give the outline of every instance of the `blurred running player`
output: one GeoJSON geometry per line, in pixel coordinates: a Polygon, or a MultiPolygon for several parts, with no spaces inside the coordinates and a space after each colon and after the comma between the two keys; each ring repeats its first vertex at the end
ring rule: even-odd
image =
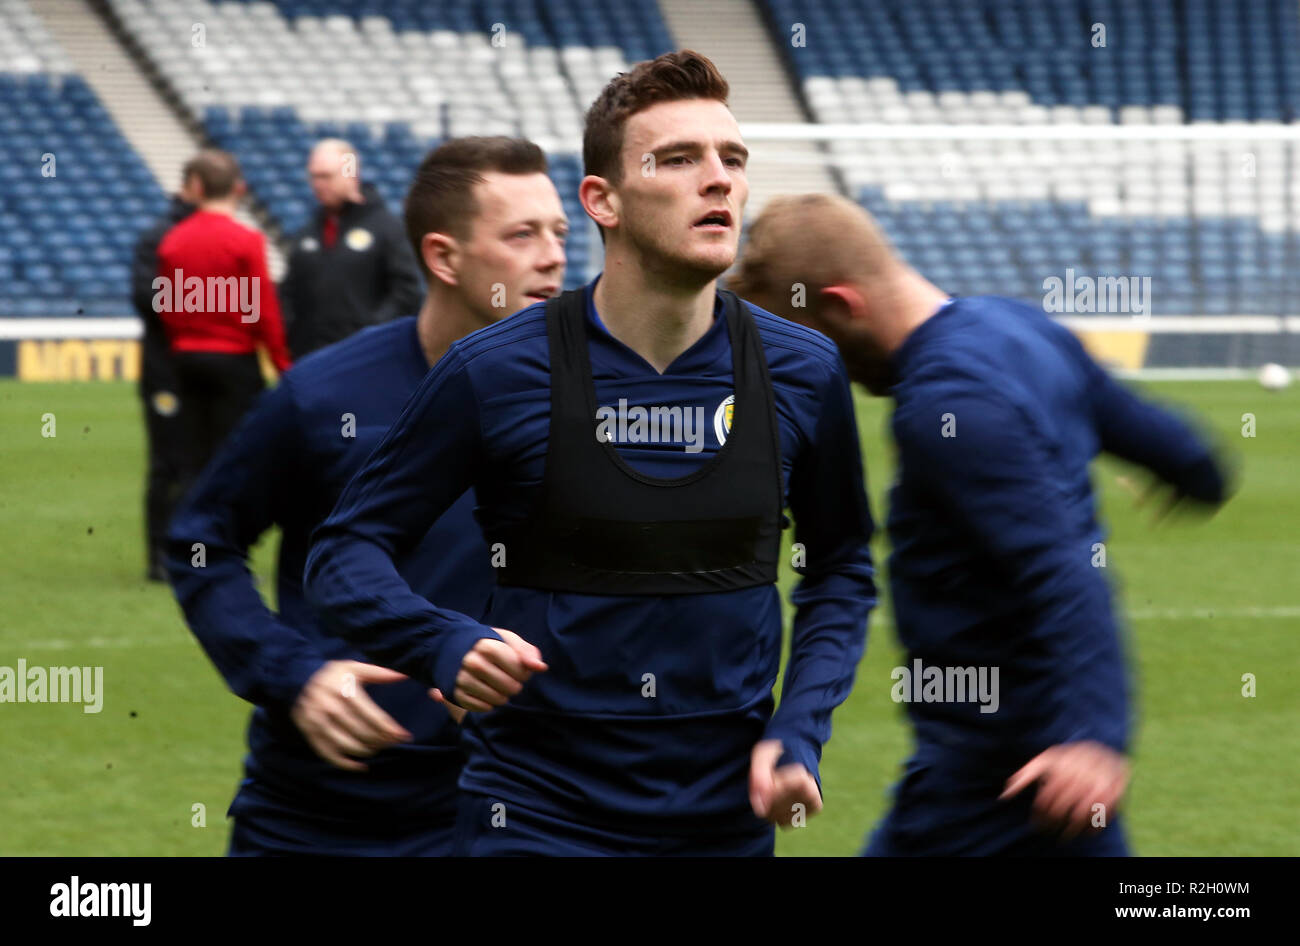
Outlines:
{"type": "MultiPolygon", "coordinates": [[[[450,140],[426,157],[415,175],[404,212],[411,245],[424,264],[429,289],[418,314],[376,326],[304,359],[264,396],[213,463],[172,524],[170,570],[176,593],[194,633],[235,693],[256,705],[250,725],[246,776],[232,805],[231,854],[439,855],[449,853],[461,754],[456,726],[424,685],[363,661],[354,648],[324,632],[305,605],[301,578],[311,531],[332,507],[344,485],[398,417],[411,394],[453,341],[539,299],[556,295],[563,282],[567,222],[540,148],[522,139],[470,138],[450,140]],[[249,547],[273,525],[281,526],[277,614],[265,608],[246,566],[249,547]]],[[[469,614],[481,615],[494,584],[488,551],[472,514],[474,497],[462,491],[426,533],[413,536],[400,555],[402,575],[418,593],[469,614]]]]}
{"type": "Polygon", "coordinates": [[[1225,476],[1209,447],[1187,424],[1120,387],[1089,357],[1071,333],[1028,304],[991,296],[952,299],[899,259],[868,213],[842,197],[811,195],[774,199],[754,224],[743,258],[729,285],[748,300],[824,333],[837,343],[855,381],[896,400],[891,428],[899,453],[888,524],[893,549],[889,567],[895,619],[907,656],[906,679],[894,677],[916,731],[917,747],[895,792],[895,803],[865,851],[873,855],[1123,855],[1128,851],[1117,809],[1129,775],[1130,694],[1119,626],[1104,573],[1094,564],[1102,536],[1088,464],[1102,450],[1147,467],[1182,497],[1215,506],[1225,499],[1225,476]],[[995,681],[986,692],[975,680],[995,681]]]}
{"type": "Polygon", "coordinates": [[[587,114],[581,200],[605,239],[605,268],[598,280],[453,345],[317,533],[305,573],[309,595],[360,649],[447,695],[469,711],[457,851],[463,854],[772,854],[775,824],[802,823],[822,806],[817,770],[832,711],[849,693],[875,596],[868,544],[871,532],[848,380],[834,347],[825,338],[739,302],[714,284],[734,260],[747,195],[745,147],[726,101],[728,85],[708,59],[686,50],[640,64],[610,82],[587,114]],[[484,532],[497,557],[499,588],[483,621],[433,605],[411,591],[394,564],[401,552],[468,487],[477,486],[484,532]],[[784,505],[789,504],[802,548],[790,656],[780,706],[772,713],[783,623],[776,581],[784,505]]]}

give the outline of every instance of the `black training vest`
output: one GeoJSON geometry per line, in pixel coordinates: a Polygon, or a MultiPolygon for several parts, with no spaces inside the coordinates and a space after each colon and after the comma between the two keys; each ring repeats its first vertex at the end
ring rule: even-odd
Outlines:
{"type": "Polygon", "coordinates": [[[588,351],[585,289],[574,289],[546,303],[551,383],[550,429],[540,503],[528,521],[494,532],[487,541],[504,545],[505,563],[496,570],[499,585],[606,595],[687,594],[733,590],[776,582],[784,515],[779,436],[772,389],[766,360],[753,318],[732,292],[720,291],[731,344],[735,398],[731,430],[719,452],[690,474],[676,479],[654,479],[635,470],[618,455],[615,443],[598,440],[597,402],[588,351]]]}

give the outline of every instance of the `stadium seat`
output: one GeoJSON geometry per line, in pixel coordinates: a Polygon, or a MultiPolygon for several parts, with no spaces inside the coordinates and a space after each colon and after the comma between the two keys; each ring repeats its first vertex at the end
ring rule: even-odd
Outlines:
{"type": "Polygon", "coordinates": [[[150,219],[164,204],[164,194],[83,79],[70,71],[68,60],[39,19],[23,0],[0,0],[0,225],[0,274],[6,275],[6,291],[0,295],[0,317],[129,314],[129,264],[137,228],[120,226],[123,213],[141,213],[150,219]]]}
{"type": "MultiPolygon", "coordinates": [[[[1296,307],[1287,284],[1300,262],[1300,146],[1252,137],[1252,129],[1300,120],[1300,5],[1290,0],[759,0],[762,12],[814,119],[825,122],[1045,126],[1043,138],[1029,141],[958,140],[940,148],[925,140],[832,142],[827,161],[918,267],[950,291],[996,291],[1038,301],[1044,274],[1116,272],[1152,276],[1160,314],[1273,313],[1296,307]],[[1231,132],[1216,141],[1062,140],[1047,133],[1053,125],[1157,127],[1214,122],[1231,132]],[[805,25],[805,45],[788,42],[795,22],[805,25]]],[[[576,200],[583,112],[611,74],[675,46],[656,3],[621,0],[106,0],[113,15],[211,141],[239,156],[254,194],[286,235],[304,225],[316,207],[302,170],[307,150],[321,136],[347,137],[358,147],[364,175],[394,209],[401,204],[413,169],[429,147],[454,134],[523,134],[543,144],[573,227],[566,285],[580,285],[599,269],[600,243],[576,200]],[[196,22],[205,24],[206,42],[178,44],[196,22]]],[[[128,263],[132,242],[165,204],[161,189],[25,0],[0,0],[0,215],[0,271],[24,291],[0,291],[0,315],[61,292],[92,316],[126,304],[126,281],[108,292],[128,263]],[[53,177],[39,170],[47,153],[58,162],[53,177]]]]}
{"type": "MultiPolygon", "coordinates": [[[[390,206],[400,206],[412,173],[425,151],[447,137],[480,134],[525,135],[545,148],[569,218],[578,225],[586,219],[576,199],[582,118],[587,106],[610,77],[634,62],[674,48],[656,4],[622,0],[591,4],[581,0],[288,0],[278,2],[209,4],[199,0],[110,0],[115,15],[214,142],[239,156],[253,191],[286,233],[305,225],[315,207],[302,169],[313,141],[330,136],[347,138],[358,150],[363,173],[390,206]],[[197,21],[229,40],[197,48],[178,48],[173,37],[197,21]]],[[[570,241],[567,286],[583,284],[598,267],[586,226],[577,225],[570,241]]]]}
{"type": "Polygon", "coordinates": [[[1112,0],[761,0],[772,35],[798,82],[816,121],[906,124],[1058,124],[1158,126],[1191,122],[1243,123],[1239,134],[1210,142],[1096,140],[1005,142],[960,140],[945,148],[926,141],[836,141],[829,147],[843,179],[901,246],[916,208],[947,199],[984,203],[995,213],[976,222],[953,213],[925,224],[963,234],[963,256],[922,251],[911,257],[922,271],[951,291],[967,284],[985,292],[1029,287],[1025,297],[1039,302],[1043,275],[1106,270],[1152,276],[1166,313],[1277,312],[1283,271],[1297,265],[1294,234],[1300,229],[1300,189],[1287,183],[1300,175],[1300,147],[1250,140],[1250,123],[1294,123],[1300,116],[1300,6],[1290,0],[1112,0]],[[1198,238],[1202,225],[1241,221],[1252,235],[1229,254],[1217,236],[1198,238]],[[804,26],[806,41],[801,47],[789,42],[793,23],[804,26]],[[1267,265],[1260,258],[1263,237],[1277,235],[1267,265]],[[1015,265],[1005,271],[1005,248],[1015,247],[1015,265]]]}

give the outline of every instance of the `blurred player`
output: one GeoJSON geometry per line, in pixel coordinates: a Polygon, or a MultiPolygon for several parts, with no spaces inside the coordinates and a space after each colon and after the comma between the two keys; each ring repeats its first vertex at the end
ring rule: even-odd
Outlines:
{"type": "MultiPolygon", "coordinates": [[[[428,293],[418,315],[376,326],[309,357],[285,375],[242,424],[178,514],[171,533],[171,577],[190,626],[234,692],[254,704],[245,777],[230,812],[234,819],[231,854],[447,854],[455,808],[455,784],[462,762],[456,727],[423,686],[392,671],[361,662],[354,648],[325,634],[307,608],[300,582],[310,534],[451,342],[536,300],[557,293],[563,281],[566,220],[540,148],[522,139],[470,138],[450,140],[423,160],[405,207],[407,231],[427,270],[428,293]],[[250,546],[275,523],[283,530],[278,569],[279,615],[264,607],[245,564],[250,546]]],[[[472,513],[475,498],[459,494],[426,535],[414,536],[401,557],[402,574],[417,592],[470,614],[481,614],[494,583],[488,552],[472,513]]]]}
{"type": "Polygon", "coordinates": [[[825,333],[837,343],[854,379],[896,401],[892,425],[899,463],[888,523],[893,550],[889,566],[895,618],[908,660],[908,708],[918,745],[896,790],[893,808],[870,841],[868,855],[1122,855],[1128,851],[1116,809],[1127,783],[1130,730],[1129,688],[1119,626],[1097,554],[1102,542],[1088,464],[1101,449],[1148,468],[1183,497],[1214,505],[1225,499],[1224,475],[1206,443],[1176,417],[1133,396],[1097,366],[1068,331],[1025,303],[996,297],[950,298],[899,259],[867,213],[844,198],[813,195],[775,199],[755,222],[741,263],[729,285],[747,299],[825,333]],[[984,700],[971,691],[976,678],[997,681],[984,700]]]}
{"type": "Polygon", "coordinates": [[[746,195],[746,149],[726,103],[727,84],[707,59],[686,50],[639,64],[610,83],[587,114],[581,200],[605,238],[605,269],[598,281],[453,345],[317,533],[306,571],[308,594],[361,650],[443,692],[469,711],[457,851],[463,854],[772,854],[775,823],[801,823],[821,807],[817,767],[833,709],[849,693],[874,595],[869,549],[871,531],[848,380],[833,346],[822,337],[743,305],[714,281],[734,260],[746,195]],[[500,585],[482,622],[435,606],[411,591],[394,564],[402,551],[468,487],[475,486],[500,585]],[[790,656],[780,707],[771,710],[781,651],[782,613],[775,581],[787,499],[803,549],[790,656]]]}
{"type": "Polygon", "coordinates": [[[205,149],[189,163],[197,182],[199,202],[196,211],[170,229],[159,244],[153,304],[167,331],[182,404],[185,440],[182,492],[186,491],[265,386],[256,352],[259,345],[265,347],[276,369],[283,372],[290,364],[273,283],[268,270],[264,237],[233,219],[246,190],[237,160],[227,152],[205,149]]]}
{"type": "Polygon", "coordinates": [[[319,209],[309,224],[294,236],[280,293],[286,310],[288,344],[295,359],[345,338],[367,326],[402,317],[419,306],[421,292],[419,268],[406,240],[401,222],[389,212],[375,186],[361,181],[359,156],[350,143],[336,138],[319,141],[309,155],[307,172],[319,209]]]}
{"type": "Polygon", "coordinates": [[[191,163],[182,168],[182,186],[160,218],[140,236],[134,248],[131,275],[132,302],[143,323],[139,392],[145,412],[147,452],[146,509],[147,576],[150,580],[166,581],[165,556],[166,529],[181,489],[184,458],[184,434],[177,380],[164,327],[154,307],[154,281],[158,274],[158,247],[165,233],[195,211],[201,188],[191,163]]]}

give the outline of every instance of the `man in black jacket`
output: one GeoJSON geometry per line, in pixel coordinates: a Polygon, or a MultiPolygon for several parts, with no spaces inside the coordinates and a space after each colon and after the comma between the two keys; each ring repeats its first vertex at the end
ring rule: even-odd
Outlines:
{"type": "Polygon", "coordinates": [[[423,296],[421,276],[401,223],[388,211],[374,186],[361,184],[359,158],[349,143],[338,139],[324,139],[313,148],[307,169],[314,194],[321,206],[310,224],[294,237],[287,272],[279,291],[288,324],[288,343],[294,359],[345,338],[364,327],[415,313],[423,296]]]}
{"type": "Polygon", "coordinates": [[[140,373],[138,388],[145,414],[148,461],[145,498],[147,559],[147,578],[156,581],[167,581],[164,562],[167,525],[180,496],[184,430],[177,382],[166,333],[153,304],[155,293],[153,282],[158,273],[157,250],[162,239],[173,226],[193,213],[200,198],[199,186],[191,161],[182,170],[182,185],[165,212],[139,238],[134,249],[131,274],[132,303],[143,321],[140,373]]]}

